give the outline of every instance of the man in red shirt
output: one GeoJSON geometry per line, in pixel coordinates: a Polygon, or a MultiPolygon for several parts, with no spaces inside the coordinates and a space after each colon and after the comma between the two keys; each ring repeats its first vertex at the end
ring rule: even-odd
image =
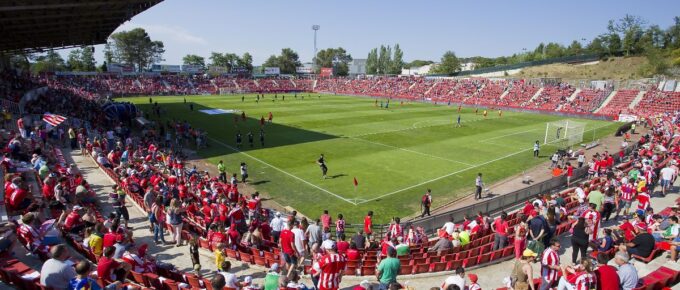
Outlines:
{"type": "Polygon", "coordinates": [[[336,244],[331,240],[327,240],[322,243],[322,248],[325,248],[326,254],[318,261],[320,270],[321,268],[321,273],[319,277],[319,290],[336,290],[338,289],[342,279],[342,274],[346,266],[346,258],[336,252],[336,244]]]}
{"type": "Polygon", "coordinates": [[[31,204],[31,200],[28,196],[28,191],[24,188],[23,183],[15,189],[10,196],[9,203],[10,209],[17,210],[23,210],[27,208],[31,204]]]}
{"type": "Polygon", "coordinates": [[[598,268],[595,272],[596,275],[597,289],[604,290],[618,290],[620,283],[619,277],[617,271],[614,267],[607,265],[609,259],[607,253],[599,252],[597,258],[598,264],[599,264],[598,268]]]}
{"type": "Polygon", "coordinates": [[[567,186],[569,187],[571,183],[571,178],[573,175],[573,167],[568,161],[566,164],[566,169],[567,175],[566,173],[567,179],[567,186]]]}
{"type": "Polygon", "coordinates": [[[279,244],[282,250],[285,263],[287,264],[288,270],[287,276],[288,274],[289,276],[291,272],[298,263],[298,259],[296,255],[296,250],[294,242],[295,242],[294,234],[291,230],[291,225],[292,224],[288,223],[285,228],[281,231],[279,239],[279,244]]]}
{"type": "Polygon", "coordinates": [[[492,229],[495,234],[493,248],[494,251],[504,248],[507,243],[508,239],[508,228],[509,226],[507,220],[506,222],[507,217],[507,213],[502,212],[499,218],[496,219],[492,224],[492,229]]]}
{"type": "Polygon", "coordinates": [[[368,212],[364,219],[364,231],[369,240],[372,234],[372,221],[373,211],[368,211],[368,212]]]}
{"type": "Polygon", "coordinates": [[[97,272],[98,276],[106,281],[115,281],[117,277],[112,277],[112,275],[116,270],[121,269],[128,271],[130,270],[130,265],[126,263],[121,263],[112,258],[115,251],[115,247],[107,247],[104,251],[104,255],[99,259],[97,267],[97,272]]]}
{"type": "Polygon", "coordinates": [[[85,226],[79,213],[79,210],[83,210],[81,206],[75,205],[72,210],[67,216],[64,222],[63,226],[64,230],[73,233],[77,233],[81,231],[85,226]]]}

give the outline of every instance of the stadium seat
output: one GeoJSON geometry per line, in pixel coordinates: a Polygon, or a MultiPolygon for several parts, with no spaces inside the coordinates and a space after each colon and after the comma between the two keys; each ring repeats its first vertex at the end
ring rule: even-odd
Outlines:
{"type": "Polygon", "coordinates": [[[478,259],[477,264],[483,264],[490,261],[491,255],[491,253],[485,253],[487,254],[482,254],[478,259]]]}
{"type": "Polygon", "coordinates": [[[414,269],[412,265],[401,265],[401,266],[399,274],[401,275],[405,275],[412,274],[414,269]]]}
{"type": "Polygon", "coordinates": [[[371,266],[362,266],[361,269],[361,275],[364,276],[371,276],[375,275],[375,271],[376,271],[375,265],[371,266]]]}
{"type": "Polygon", "coordinates": [[[414,274],[425,273],[430,272],[431,264],[416,264],[414,267],[413,272],[414,274]]]}
{"type": "Polygon", "coordinates": [[[447,267],[448,263],[446,262],[436,262],[432,264],[431,265],[431,272],[438,272],[448,270],[447,267]]]}
{"type": "Polygon", "coordinates": [[[676,271],[671,269],[664,266],[663,266],[658,269],[659,272],[670,274],[671,278],[668,283],[669,285],[673,285],[679,282],[680,275],[680,271],[676,271]]]}

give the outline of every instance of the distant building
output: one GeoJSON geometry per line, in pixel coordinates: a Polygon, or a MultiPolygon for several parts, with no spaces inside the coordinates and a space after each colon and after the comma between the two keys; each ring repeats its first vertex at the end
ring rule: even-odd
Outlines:
{"type": "Polygon", "coordinates": [[[349,70],[349,75],[351,76],[362,75],[366,74],[366,59],[354,59],[348,64],[349,70]]]}
{"type": "Polygon", "coordinates": [[[465,71],[474,70],[476,66],[476,63],[472,62],[462,62],[461,65],[461,71],[465,71]]]}
{"type": "Polygon", "coordinates": [[[431,69],[432,69],[433,65],[426,65],[424,66],[407,68],[403,68],[401,74],[402,75],[408,75],[412,76],[421,75],[425,75],[429,74],[431,69]]]}

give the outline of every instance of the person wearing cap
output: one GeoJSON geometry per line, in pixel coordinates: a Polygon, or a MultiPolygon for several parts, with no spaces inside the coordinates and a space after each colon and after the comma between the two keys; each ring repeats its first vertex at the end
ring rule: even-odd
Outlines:
{"type": "Polygon", "coordinates": [[[441,289],[446,289],[450,285],[454,285],[458,286],[459,289],[465,289],[465,272],[464,268],[459,266],[455,270],[455,271],[454,275],[450,276],[446,279],[442,285],[441,289]]]}
{"type": "MultiPolygon", "coordinates": [[[[270,270],[267,273],[264,279],[264,290],[278,290],[279,279],[280,275],[280,267],[278,263],[274,263],[270,266],[270,270]]],[[[222,288],[217,288],[220,289],[222,288]]]]}
{"type": "Polygon", "coordinates": [[[529,249],[525,249],[522,254],[521,258],[515,262],[511,275],[514,282],[514,290],[525,290],[529,289],[534,290],[534,283],[528,281],[533,281],[533,269],[531,265],[535,260],[538,254],[529,249]]]}
{"type": "Polygon", "coordinates": [[[481,286],[477,283],[478,281],[478,276],[475,274],[468,274],[468,278],[469,278],[471,282],[469,286],[468,285],[468,290],[481,290],[481,286]]]}
{"type": "Polygon", "coordinates": [[[397,253],[394,248],[389,248],[387,252],[388,253],[388,257],[382,260],[378,266],[376,272],[376,276],[380,282],[380,290],[386,290],[391,283],[397,283],[397,276],[399,273],[401,265],[400,264],[400,260],[396,258],[397,253]]]}
{"type": "Polygon", "coordinates": [[[263,289],[252,284],[252,276],[246,276],[241,284],[242,284],[242,290],[260,290],[263,289]]]}
{"type": "Polygon", "coordinates": [[[337,290],[341,282],[343,271],[346,266],[346,258],[343,256],[338,254],[335,242],[331,240],[327,240],[322,243],[322,247],[326,253],[318,262],[320,271],[318,290],[337,290]]]}

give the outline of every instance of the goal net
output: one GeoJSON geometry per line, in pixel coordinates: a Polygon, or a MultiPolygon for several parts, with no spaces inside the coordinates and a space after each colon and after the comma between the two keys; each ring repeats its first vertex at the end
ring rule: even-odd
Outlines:
{"type": "Polygon", "coordinates": [[[219,90],[219,94],[222,95],[241,94],[242,94],[246,92],[244,90],[231,87],[220,87],[219,90]]]}
{"type": "Polygon", "coordinates": [[[568,120],[561,120],[563,121],[548,122],[546,126],[544,144],[549,144],[564,148],[583,142],[583,136],[585,129],[585,123],[568,120]]]}

